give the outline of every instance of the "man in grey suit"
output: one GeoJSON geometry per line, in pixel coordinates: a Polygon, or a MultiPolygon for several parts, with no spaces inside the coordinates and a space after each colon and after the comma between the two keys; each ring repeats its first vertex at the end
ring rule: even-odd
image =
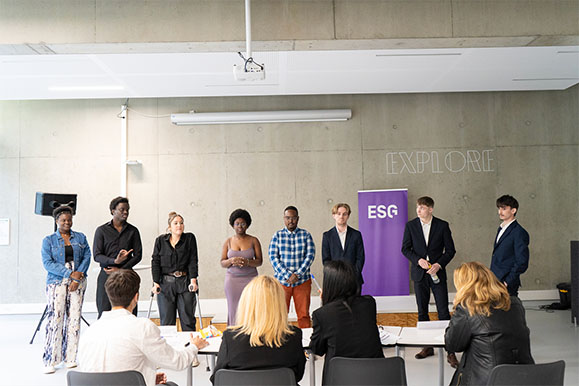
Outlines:
{"type": "Polygon", "coordinates": [[[332,209],[332,215],[335,221],[335,226],[323,234],[322,249],[322,259],[323,263],[330,261],[342,260],[352,265],[356,274],[359,290],[360,290],[363,283],[362,271],[365,259],[364,245],[361,233],[357,230],[347,225],[351,210],[349,205],[345,203],[337,203],[332,209]]]}

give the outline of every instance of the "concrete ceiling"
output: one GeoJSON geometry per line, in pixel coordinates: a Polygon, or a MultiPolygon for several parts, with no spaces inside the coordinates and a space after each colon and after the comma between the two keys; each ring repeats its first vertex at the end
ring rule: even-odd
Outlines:
{"type": "Polygon", "coordinates": [[[116,53],[86,53],[64,54],[49,52],[38,54],[7,53],[6,45],[0,58],[0,100],[175,97],[218,96],[349,94],[542,90],[562,90],[579,83],[579,45],[541,47],[532,46],[520,47],[467,48],[369,49],[311,50],[296,50],[294,46],[285,50],[277,48],[253,53],[255,61],[265,65],[267,75],[263,81],[235,81],[233,74],[233,64],[243,64],[235,50],[226,52],[204,51],[196,47],[198,52],[154,52],[154,48],[136,53],[116,53]]]}

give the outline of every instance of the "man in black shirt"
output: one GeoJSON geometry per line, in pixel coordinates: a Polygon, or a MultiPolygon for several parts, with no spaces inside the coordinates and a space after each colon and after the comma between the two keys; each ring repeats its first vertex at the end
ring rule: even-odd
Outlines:
{"type": "MultiPolygon", "coordinates": [[[[97,287],[96,300],[99,319],[104,311],[111,311],[111,304],[105,291],[105,283],[110,273],[120,269],[130,269],[142,260],[142,247],[140,235],[138,229],[127,222],[130,207],[128,199],[124,197],[115,197],[110,204],[110,209],[113,219],[97,228],[95,232],[93,248],[94,260],[100,264],[101,268],[97,281],[97,287]]],[[[132,314],[137,315],[137,308],[135,307],[132,314]]]]}

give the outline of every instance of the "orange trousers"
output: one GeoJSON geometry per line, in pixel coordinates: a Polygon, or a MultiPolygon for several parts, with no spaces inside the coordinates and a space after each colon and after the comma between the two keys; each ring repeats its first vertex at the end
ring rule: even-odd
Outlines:
{"type": "Polygon", "coordinates": [[[311,327],[311,321],[309,313],[311,290],[311,278],[305,282],[295,287],[287,287],[283,284],[282,286],[284,290],[287,307],[289,313],[289,309],[292,295],[294,299],[294,303],[298,320],[298,328],[307,328],[311,327]]]}

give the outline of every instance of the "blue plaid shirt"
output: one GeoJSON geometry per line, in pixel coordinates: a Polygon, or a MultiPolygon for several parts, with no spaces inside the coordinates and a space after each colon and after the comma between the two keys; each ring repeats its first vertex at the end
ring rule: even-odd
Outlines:
{"type": "Polygon", "coordinates": [[[269,246],[269,257],[273,267],[275,278],[283,285],[287,287],[294,287],[303,283],[310,279],[310,267],[314,259],[315,253],[315,247],[313,239],[310,233],[303,229],[297,228],[292,232],[285,228],[276,232],[273,236],[269,246]],[[298,281],[290,285],[287,281],[294,272],[298,277],[298,281]]]}

